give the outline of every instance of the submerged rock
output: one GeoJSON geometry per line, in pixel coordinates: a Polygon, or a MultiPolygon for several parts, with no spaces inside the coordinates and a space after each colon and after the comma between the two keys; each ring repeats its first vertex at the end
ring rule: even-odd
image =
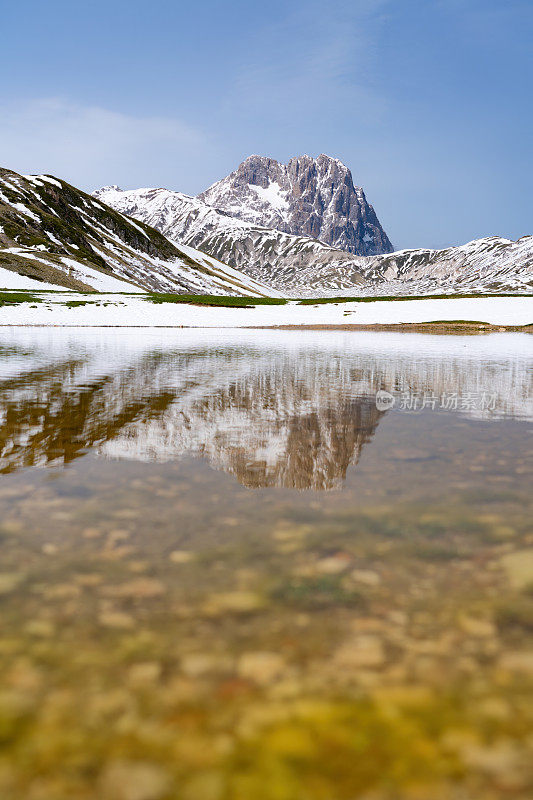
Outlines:
{"type": "Polygon", "coordinates": [[[505,571],[510,582],[513,588],[520,590],[526,588],[530,585],[533,585],[533,548],[528,548],[516,552],[510,553],[502,557],[501,561],[501,565],[505,571]]]}
{"type": "Polygon", "coordinates": [[[169,776],[160,766],[147,762],[137,762],[122,760],[111,761],[105,768],[100,778],[100,790],[99,797],[103,800],[159,800],[167,794],[170,784],[169,776]]]}
{"type": "Polygon", "coordinates": [[[204,607],[204,612],[209,616],[216,616],[228,613],[246,614],[260,610],[265,604],[263,597],[256,593],[248,591],[234,591],[218,594],[214,594],[209,597],[204,607]]]}
{"type": "Polygon", "coordinates": [[[339,647],[334,656],[335,663],[340,667],[350,669],[379,667],[385,662],[385,654],[383,644],[380,638],[370,635],[360,635],[346,641],[339,647]]]}
{"type": "Polygon", "coordinates": [[[258,652],[252,652],[244,653],[239,660],[238,665],[238,671],[241,676],[257,683],[263,686],[267,686],[280,678],[286,666],[284,658],[280,654],[273,652],[256,651],[258,652]]]}

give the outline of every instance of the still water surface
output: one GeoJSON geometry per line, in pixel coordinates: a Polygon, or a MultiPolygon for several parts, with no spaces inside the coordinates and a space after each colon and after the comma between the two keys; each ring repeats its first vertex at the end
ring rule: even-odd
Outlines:
{"type": "Polygon", "coordinates": [[[64,330],[15,329],[0,333],[0,797],[6,800],[475,800],[530,798],[532,789],[533,477],[533,346],[528,335],[450,336],[375,333],[64,330]],[[389,392],[389,408],[375,405],[378,390],[389,392]]]}

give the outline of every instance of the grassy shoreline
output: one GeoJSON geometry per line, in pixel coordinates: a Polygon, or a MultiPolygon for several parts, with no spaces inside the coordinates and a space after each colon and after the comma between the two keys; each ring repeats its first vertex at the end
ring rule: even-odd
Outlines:
{"type": "Polygon", "coordinates": [[[319,298],[304,300],[217,295],[112,293],[35,290],[0,290],[0,327],[131,327],[194,328],[209,327],[268,328],[282,330],[408,331],[415,332],[472,334],[511,331],[533,333],[533,295],[490,294],[344,298],[319,298]],[[401,305],[401,301],[420,301],[408,307],[401,305]]]}
{"type": "Polygon", "coordinates": [[[533,297],[533,293],[512,294],[514,293],[458,293],[456,294],[416,295],[366,296],[319,298],[311,298],[300,300],[298,305],[316,305],[346,303],[365,303],[383,301],[391,302],[396,301],[427,300],[456,299],[481,299],[499,297],[506,297],[510,298],[523,297],[533,297]]]}
{"type": "Polygon", "coordinates": [[[67,293],[73,297],[93,298],[96,303],[102,295],[120,297],[132,297],[156,304],[172,303],[237,308],[253,307],[260,305],[285,305],[289,303],[312,306],[330,304],[388,302],[397,302],[421,300],[445,300],[507,298],[524,298],[533,297],[533,293],[472,293],[411,295],[341,296],[306,298],[281,298],[217,295],[203,295],[149,292],[144,294],[121,292],[101,292],[91,291],[81,292],[58,288],[57,290],[20,289],[0,289],[0,306],[28,302],[42,302],[41,295],[61,295],[67,293]]]}

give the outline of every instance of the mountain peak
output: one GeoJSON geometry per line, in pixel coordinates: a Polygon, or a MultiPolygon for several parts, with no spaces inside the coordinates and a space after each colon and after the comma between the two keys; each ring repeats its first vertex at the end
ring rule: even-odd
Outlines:
{"type": "Polygon", "coordinates": [[[289,160],[288,165],[292,162],[311,163],[315,164],[321,168],[327,167],[334,165],[346,171],[349,171],[348,167],[339,159],[324,153],[322,153],[315,157],[304,154],[293,157],[289,160]]]}
{"type": "Polygon", "coordinates": [[[362,188],[354,186],[351,172],[344,162],[322,153],[316,158],[306,154],[293,157],[285,164],[269,157],[254,154],[249,156],[229,175],[200,194],[198,198],[212,206],[244,221],[295,235],[302,235],[318,239],[329,245],[357,255],[374,255],[391,252],[393,248],[362,188]]]}

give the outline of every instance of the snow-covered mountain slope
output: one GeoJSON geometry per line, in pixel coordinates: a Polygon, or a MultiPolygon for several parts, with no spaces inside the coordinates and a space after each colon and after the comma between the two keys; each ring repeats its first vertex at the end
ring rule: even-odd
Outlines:
{"type": "Polygon", "coordinates": [[[328,296],[334,292],[340,295],[360,294],[371,295],[406,295],[440,293],[448,294],[460,292],[528,293],[533,291],[533,236],[525,236],[516,241],[494,236],[471,241],[464,245],[440,250],[424,249],[408,249],[370,258],[354,258],[349,261],[324,265],[313,265],[299,274],[303,284],[301,288],[293,287],[292,296],[328,296]],[[353,273],[363,276],[365,283],[363,288],[350,279],[353,273]]]}
{"type": "Polygon", "coordinates": [[[208,294],[264,296],[271,294],[271,290],[212,257],[188,247],[180,247],[169,241],[158,231],[124,216],[93,197],[52,176],[23,176],[5,169],[0,169],[0,288],[62,287],[74,290],[91,290],[114,292],[135,292],[144,291],[208,294]]]}
{"type": "Polygon", "coordinates": [[[250,223],[218,210],[197,198],[161,188],[148,188],[133,190],[123,190],[115,186],[99,189],[94,196],[121,212],[154,227],[180,246],[186,243],[223,261],[256,280],[266,283],[283,292],[307,291],[317,283],[326,286],[329,279],[332,287],[361,285],[363,281],[357,270],[352,255],[305,236],[296,236],[250,223]],[[321,278],[326,275],[326,282],[321,278]]]}
{"type": "Polygon", "coordinates": [[[525,236],[515,241],[494,236],[472,241],[464,245],[441,250],[419,249],[405,250],[361,261],[358,266],[365,278],[373,283],[377,292],[384,295],[387,286],[392,294],[437,291],[446,293],[454,291],[529,292],[533,291],[533,236],[525,236]]]}
{"type": "Polygon", "coordinates": [[[393,248],[372,207],[367,201],[363,189],[354,185],[350,170],[339,160],[323,154],[315,158],[305,155],[292,158],[286,165],[270,158],[254,154],[243,161],[235,171],[199,195],[199,199],[244,221],[296,235],[318,239],[335,248],[357,255],[366,256],[392,252],[393,248]]]}
{"type": "Polygon", "coordinates": [[[124,191],[115,186],[99,190],[95,195],[122,213],[132,216],[158,229],[175,242],[185,242],[230,264],[255,279],[293,296],[317,296],[335,293],[378,294],[450,293],[460,291],[527,292],[533,289],[533,236],[527,236],[515,242],[497,237],[479,239],[462,246],[440,250],[420,249],[404,250],[372,257],[358,257],[306,237],[299,237],[258,226],[221,212],[197,198],[164,189],[141,189],[124,191]]]}

